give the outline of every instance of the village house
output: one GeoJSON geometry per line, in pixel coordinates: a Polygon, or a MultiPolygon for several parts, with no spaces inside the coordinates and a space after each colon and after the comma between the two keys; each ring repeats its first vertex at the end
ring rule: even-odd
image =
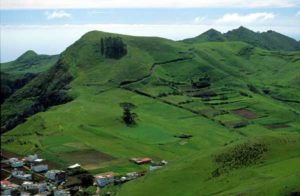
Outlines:
{"type": "Polygon", "coordinates": [[[46,164],[40,164],[36,165],[33,165],[31,166],[31,170],[38,173],[42,172],[46,172],[48,169],[48,165],[46,164]]]}
{"type": "Polygon", "coordinates": [[[9,161],[10,166],[14,168],[16,168],[23,167],[24,166],[24,162],[23,161],[18,159],[19,158],[10,158],[9,161]]]}
{"type": "Polygon", "coordinates": [[[43,193],[47,191],[47,184],[45,183],[35,183],[27,181],[25,181],[24,183],[23,181],[22,188],[25,191],[31,192],[29,193],[34,194],[43,193]]]}
{"type": "Polygon", "coordinates": [[[26,181],[28,181],[32,180],[32,174],[26,174],[25,172],[17,170],[13,170],[15,171],[12,171],[11,175],[15,178],[26,181]]]}
{"type": "Polygon", "coordinates": [[[14,184],[7,180],[2,180],[1,183],[1,195],[18,195],[19,191],[18,189],[19,187],[18,185],[14,184]]]}
{"type": "Polygon", "coordinates": [[[112,172],[106,172],[108,173],[104,173],[96,175],[95,178],[96,184],[101,187],[103,187],[109,184],[114,182],[114,175],[116,175],[112,172]]]}
{"type": "Polygon", "coordinates": [[[139,165],[143,164],[147,164],[152,162],[153,161],[149,158],[147,157],[143,158],[131,158],[130,161],[135,163],[139,165]]]}
{"type": "Polygon", "coordinates": [[[65,181],[66,177],[66,173],[64,171],[58,170],[49,170],[45,175],[45,177],[49,180],[53,181],[57,183],[61,183],[61,182],[65,181]]]}

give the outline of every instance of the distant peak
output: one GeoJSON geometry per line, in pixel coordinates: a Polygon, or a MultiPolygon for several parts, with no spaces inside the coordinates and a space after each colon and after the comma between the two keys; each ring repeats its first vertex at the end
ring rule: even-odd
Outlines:
{"type": "Polygon", "coordinates": [[[17,60],[18,61],[23,61],[34,57],[38,55],[35,51],[31,50],[29,50],[27,51],[20,56],[17,60]]]}
{"type": "Polygon", "coordinates": [[[199,42],[216,41],[225,41],[225,39],[222,34],[222,33],[212,28],[208,30],[194,38],[183,40],[186,42],[199,42]]]}
{"type": "Polygon", "coordinates": [[[207,32],[215,32],[220,33],[220,32],[212,28],[206,31],[207,32]]]}
{"type": "Polygon", "coordinates": [[[248,31],[253,32],[253,31],[243,26],[240,26],[239,28],[233,30],[233,31],[237,30],[235,31],[248,31]]]}
{"type": "Polygon", "coordinates": [[[27,51],[20,56],[20,57],[24,57],[23,56],[25,57],[26,56],[37,56],[38,55],[35,51],[31,50],[29,50],[27,51]]]}

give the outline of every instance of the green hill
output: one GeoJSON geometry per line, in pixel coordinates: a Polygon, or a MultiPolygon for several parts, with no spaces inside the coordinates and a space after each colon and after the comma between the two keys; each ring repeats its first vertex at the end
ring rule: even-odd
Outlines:
{"type": "Polygon", "coordinates": [[[223,34],[213,29],[210,30],[194,38],[187,39],[182,41],[189,43],[196,43],[216,41],[241,41],[250,44],[254,46],[263,48],[269,50],[293,51],[299,51],[300,47],[299,42],[291,38],[271,30],[266,32],[255,32],[246,28],[241,26],[237,29],[235,29],[223,34]]]}
{"type": "Polygon", "coordinates": [[[23,54],[18,58],[14,61],[9,62],[0,64],[1,70],[3,72],[14,74],[37,73],[41,73],[39,72],[45,71],[54,65],[57,61],[59,57],[58,55],[39,55],[33,51],[29,50],[23,54]]]}
{"type": "Polygon", "coordinates": [[[27,51],[17,59],[13,61],[6,63],[0,63],[1,73],[1,104],[12,94],[18,89],[22,87],[30,81],[40,73],[46,71],[56,63],[59,57],[57,54],[52,56],[48,55],[39,55],[32,51],[27,51]]]}
{"type": "Polygon", "coordinates": [[[94,174],[111,171],[122,174],[127,172],[148,170],[147,166],[135,165],[127,160],[130,158],[147,156],[156,161],[167,160],[168,164],[162,169],[148,173],[143,177],[120,186],[107,186],[101,192],[111,191],[114,195],[235,195],[239,194],[254,195],[287,195],[299,191],[300,137],[300,115],[299,72],[300,52],[268,51],[240,41],[188,42],[180,42],[154,37],[137,37],[93,31],[86,34],[62,53],[54,66],[36,77],[9,97],[1,106],[1,129],[7,133],[2,134],[1,140],[3,149],[21,154],[37,153],[64,168],[69,164],[78,163],[94,174]],[[133,111],[136,115],[136,125],[128,126],[122,121],[123,110],[120,104],[129,102],[135,105],[133,111]],[[182,138],[181,135],[190,135],[190,138],[182,138]]]}

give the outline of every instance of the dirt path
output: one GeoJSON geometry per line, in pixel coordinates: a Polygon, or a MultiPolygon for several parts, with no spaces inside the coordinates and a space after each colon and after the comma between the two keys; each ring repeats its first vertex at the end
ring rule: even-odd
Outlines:
{"type": "Polygon", "coordinates": [[[150,78],[155,71],[155,70],[159,64],[160,65],[171,63],[183,61],[194,59],[190,57],[191,58],[179,58],[175,59],[162,62],[157,62],[152,65],[150,69],[150,72],[146,75],[140,78],[133,80],[123,81],[120,83],[120,87],[124,87],[134,83],[141,82],[142,82],[150,78]]]}

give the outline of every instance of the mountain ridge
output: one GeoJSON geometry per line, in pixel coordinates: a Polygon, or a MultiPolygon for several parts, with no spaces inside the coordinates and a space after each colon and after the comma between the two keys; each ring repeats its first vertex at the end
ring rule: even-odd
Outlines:
{"type": "Polygon", "coordinates": [[[221,32],[211,29],[193,38],[183,40],[183,42],[193,43],[198,43],[210,41],[242,41],[251,45],[269,50],[273,50],[300,51],[300,46],[299,41],[279,33],[275,31],[269,30],[265,32],[255,32],[245,27],[241,26],[240,28],[234,29],[222,34],[221,32]]]}

